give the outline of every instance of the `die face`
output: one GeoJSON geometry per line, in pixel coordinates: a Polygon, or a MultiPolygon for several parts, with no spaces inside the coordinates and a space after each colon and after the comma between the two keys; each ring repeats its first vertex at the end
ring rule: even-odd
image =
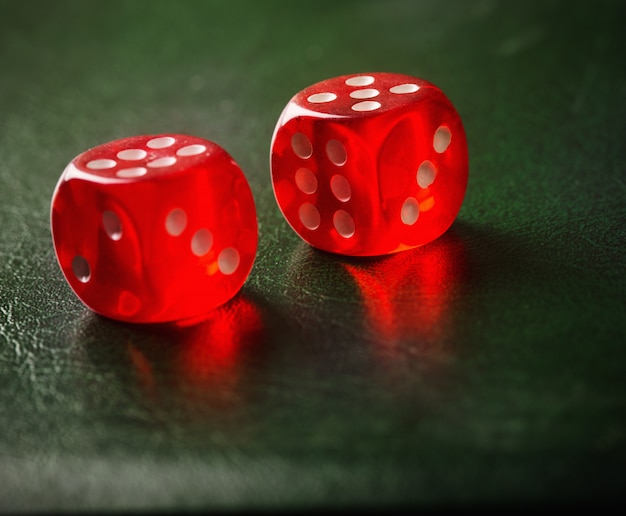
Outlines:
{"type": "Polygon", "coordinates": [[[307,242],[317,248],[346,255],[365,256],[383,255],[422,245],[441,235],[453,222],[461,206],[467,183],[467,145],[461,120],[453,106],[440,90],[426,81],[404,75],[383,73],[336,77],[306,88],[294,96],[281,115],[273,136],[271,154],[272,183],[279,207],[292,228],[307,242]]]}
{"type": "Polygon", "coordinates": [[[81,300],[94,311],[115,319],[134,322],[163,322],[196,317],[227,301],[241,288],[252,267],[257,247],[257,222],[252,194],[241,170],[225,151],[212,142],[184,135],[159,135],[128,138],[90,149],[73,160],[62,175],[54,193],[51,212],[52,233],[58,261],[69,284],[81,300]]]}
{"type": "Polygon", "coordinates": [[[378,152],[377,170],[380,188],[380,198],[385,200],[382,212],[387,230],[389,248],[394,252],[423,245],[441,236],[453,223],[461,207],[467,186],[468,172],[467,142],[461,120],[451,103],[437,90],[433,90],[419,108],[397,119],[393,129],[388,133],[378,152]]]}
{"type": "Polygon", "coordinates": [[[373,74],[345,75],[325,80],[305,88],[293,97],[292,102],[305,112],[310,110],[319,117],[328,118],[348,118],[352,120],[374,116],[382,113],[409,108],[436,87],[425,80],[401,74],[389,73],[375,73],[373,74]]]}
{"type": "Polygon", "coordinates": [[[283,126],[275,139],[272,156],[272,182],[278,205],[289,224],[309,244],[328,251],[350,254],[366,251],[369,238],[366,234],[356,235],[357,223],[362,226],[374,226],[376,214],[373,210],[372,188],[375,188],[375,155],[360,136],[349,127],[341,123],[325,121],[309,117],[291,119],[283,126]]]}

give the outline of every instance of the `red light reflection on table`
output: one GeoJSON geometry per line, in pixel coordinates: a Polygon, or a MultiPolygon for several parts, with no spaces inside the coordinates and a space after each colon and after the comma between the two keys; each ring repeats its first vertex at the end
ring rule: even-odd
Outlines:
{"type": "Polygon", "coordinates": [[[163,326],[158,338],[163,345],[154,350],[128,342],[128,351],[142,389],[151,399],[181,394],[190,399],[218,406],[229,405],[239,398],[237,391],[242,376],[241,367],[242,355],[263,338],[263,325],[261,315],[255,304],[240,295],[228,303],[213,310],[202,322],[167,325],[163,326]]]}
{"type": "Polygon", "coordinates": [[[363,300],[366,321],[371,331],[382,341],[389,343],[407,339],[421,342],[425,345],[435,345],[444,341],[450,329],[448,309],[462,274],[464,261],[462,243],[450,233],[437,240],[420,248],[403,252],[375,261],[355,262],[345,263],[344,267],[350,274],[358,287],[363,300]]]}

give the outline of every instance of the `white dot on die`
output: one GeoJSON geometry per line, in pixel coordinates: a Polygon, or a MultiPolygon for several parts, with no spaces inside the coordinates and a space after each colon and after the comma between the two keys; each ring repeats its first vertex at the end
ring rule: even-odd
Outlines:
{"type": "Polygon", "coordinates": [[[122,226],[121,222],[119,218],[114,212],[110,211],[104,211],[102,217],[102,221],[105,232],[109,238],[115,241],[120,240],[122,236],[122,226]]]}
{"type": "Polygon", "coordinates": [[[87,168],[94,170],[103,170],[112,168],[116,166],[116,161],[109,159],[97,159],[91,161],[86,164],[87,168]]]}
{"type": "Polygon", "coordinates": [[[145,150],[139,149],[127,149],[121,151],[117,153],[117,158],[124,160],[140,160],[146,157],[147,153],[145,150]]]}
{"type": "Polygon", "coordinates": [[[326,152],[327,156],[331,162],[337,166],[342,166],[346,163],[347,159],[347,152],[343,144],[337,140],[332,139],[327,142],[326,147],[326,152]]]}
{"type": "Polygon", "coordinates": [[[345,238],[349,238],[353,236],[355,232],[355,226],[354,221],[350,214],[343,210],[339,210],[334,213],[333,219],[333,223],[336,230],[341,236],[345,238]]]}
{"type": "Polygon", "coordinates": [[[297,156],[303,159],[307,159],[312,155],[313,151],[312,145],[310,141],[307,136],[302,133],[296,133],[292,136],[291,143],[292,149],[297,156]]]}
{"type": "Polygon", "coordinates": [[[159,158],[147,163],[147,166],[151,168],[158,168],[167,167],[172,165],[177,162],[176,158],[172,157],[162,157],[164,158],[159,158]]]}
{"type": "Polygon", "coordinates": [[[202,228],[195,232],[192,238],[191,243],[191,249],[193,254],[199,257],[201,257],[207,254],[211,248],[213,243],[213,235],[208,229],[202,228]]]}
{"type": "Polygon", "coordinates": [[[380,108],[381,104],[376,101],[365,101],[356,103],[352,106],[352,110],[359,112],[372,111],[380,108]]]}
{"type": "Polygon", "coordinates": [[[183,232],[186,227],[187,223],[187,216],[185,211],[179,208],[174,208],[167,216],[165,222],[165,228],[168,234],[172,236],[179,236],[183,232]]]}
{"type": "Polygon", "coordinates": [[[229,275],[234,273],[238,267],[240,262],[240,256],[237,250],[233,248],[226,248],[220,252],[217,261],[219,270],[225,275],[229,275]]]}
{"type": "Polygon", "coordinates": [[[436,152],[443,153],[447,149],[451,142],[451,132],[449,128],[443,125],[436,130],[434,135],[433,142],[433,146],[436,152]]]}
{"type": "Polygon", "coordinates": [[[199,144],[193,144],[181,148],[175,153],[179,156],[191,156],[200,154],[206,151],[206,146],[199,144]]]}
{"type": "Polygon", "coordinates": [[[350,97],[356,99],[366,99],[375,97],[379,95],[381,93],[376,89],[364,89],[360,90],[356,90],[350,93],[350,97]]]}
{"type": "Polygon", "coordinates": [[[313,204],[309,203],[303,203],[299,209],[299,216],[300,220],[305,227],[310,230],[314,230],[318,228],[320,224],[320,214],[318,210],[313,204]]]}
{"type": "Polygon", "coordinates": [[[143,167],[133,167],[121,169],[116,172],[116,176],[122,178],[134,178],[142,176],[147,173],[147,169],[143,167]]]}
{"type": "Polygon", "coordinates": [[[404,94],[411,93],[415,92],[419,90],[419,86],[415,84],[409,83],[405,84],[403,84],[392,87],[389,91],[392,93],[397,94],[404,94]]]}
{"type": "Polygon", "coordinates": [[[412,197],[408,197],[405,201],[402,206],[401,211],[401,219],[404,224],[409,225],[413,225],[417,220],[419,216],[419,208],[418,201],[412,197]]]}
{"type": "Polygon", "coordinates": [[[419,167],[416,175],[416,179],[419,186],[424,189],[429,187],[434,181],[436,174],[436,170],[432,162],[426,160],[421,163],[419,167]]]}
{"type": "Polygon", "coordinates": [[[172,137],[166,136],[164,137],[160,137],[149,140],[146,145],[152,149],[160,149],[169,147],[175,143],[175,139],[172,137]]]}
{"type": "Polygon", "coordinates": [[[350,200],[351,196],[351,187],[349,181],[343,176],[338,174],[331,177],[330,184],[331,190],[337,199],[342,202],[346,202],[350,200]]]}
{"type": "Polygon", "coordinates": [[[324,103],[333,101],[337,98],[337,94],[331,93],[326,92],[324,93],[319,93],[311,95],[307,98],[308,102],[313,103],[324,103]]]}
{"type": "Polygon", "coordinates": [[[357,77],[352,77],[346,80],[345,84],[349,86],[365,86],[369,85],[373,83],[375,79],[371,76],[355,76],[357,77]]]}
{"type": "Polygon", "coordinates": [[[318,185],[318,181],[316,176],[309,168],[302,167],[297,170],[295,174],[295,181],[297,186],[303,193],[308,194],[312,194],[316,192],[318,185]]]}
{"type": "Polygon", "coordinates": [[[90,279],[91,275],[91,270],[88,261],[83,257],[77,254],[72,261],[72,269],[73,273],[77,280],[83,283],[87,283],[90,279]]]}

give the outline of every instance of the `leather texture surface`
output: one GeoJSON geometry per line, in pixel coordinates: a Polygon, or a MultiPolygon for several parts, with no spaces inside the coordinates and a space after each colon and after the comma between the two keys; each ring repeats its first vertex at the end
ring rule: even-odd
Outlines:
{"type": "Polygon", "coordinates": [[[195,1],[21,2],[1,0],[0,5],[0,511],[28,510],[365,507],[415,505],[420,507],[622,502],[626,469],[626,254],[626,91],[624,2],[384,1],[213,2],[195,1]],[[260,227],[258,256],[249,279],[236,299],[193,326],[133,326],[102,319],[84,307],[65,283],[54,257],[48,221],[52,190],[67,162],[89,147],[125,136],[165,132],[191,133],[222,145],[241,164],[255,195],[260,227]],[[469,142],[470,180],[464,204],[453,228],[431,245],[383,259],[348,259],[312,250],[295,235],[279,213],[269,180],[269,141],[284,103],[300,88],[334,75],[389,70],[425,78],[441,87],[461,114],[469,142]]]}

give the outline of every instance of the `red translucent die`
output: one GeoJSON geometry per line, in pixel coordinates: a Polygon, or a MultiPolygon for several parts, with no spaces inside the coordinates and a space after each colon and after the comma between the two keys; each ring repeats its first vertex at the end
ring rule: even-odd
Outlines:
{"type": "Polygon", "coordinates": [[[386,73],[373,73],[364,75],[345,75],[320,82],[297,93],[286,106],[277,123],[271,145],[271,174],[275,197],[284,216],[295,231],[312,246],[335,253],[359,256],[383,255],[426,244],[445,232],[457,216],[465,194],[468,174],[468,154],[465,133],[458,113],[439,88],[424,80],[405,75],[386,73]]]}
{"type": "Polygon", "coordinates": [[[252,268],[257,246],[257,222],[254,201],[248,184],[239,166],[221,147],[209,141],[186,135],[163,135],[130,137],[93,148],[78,156],[66,167],[53,194],[51,210],[52,235],[57,259],[68,282],[79,298],[92,310],[110,318],[132,322],[165,322],[200,316],[233,297],[242,286],[252,268]]]}

